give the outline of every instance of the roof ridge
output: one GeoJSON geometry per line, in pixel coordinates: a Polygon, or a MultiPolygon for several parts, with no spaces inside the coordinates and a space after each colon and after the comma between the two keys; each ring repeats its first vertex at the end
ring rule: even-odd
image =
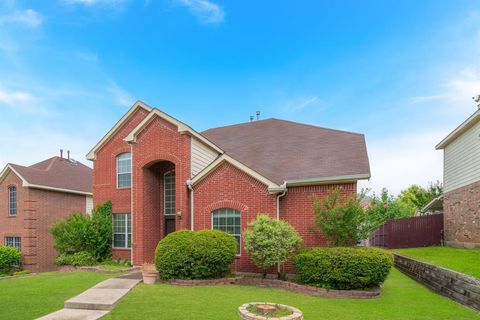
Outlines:
{"type": "Polygon", "coordinates": [[[49,165],[47,167],[44,171],[50,171],[50,170],[52,167],[57,158],[57,156],[56,158],[55,156],[51,158],[50,161],[49,165]]]}
{"type": "Polygon", "coordinates": [[[249,122],[245,122],[236,124],[222,126],[218,127],[210,128],[201,132],[202,133],[206,132],[210,130],[223,129],[223,128],[240,126],[244,125],[253,124],[259,122],[271,121],[272,120],[290,123],[304,126],[309,127],[326,130],[343,133],[346,133],[360,136],[364,136],[364,134],[351,131],[329,128],[311,124],[282,119],[271,117],[273,118],[270,118],[259,120],[249,122]]]}

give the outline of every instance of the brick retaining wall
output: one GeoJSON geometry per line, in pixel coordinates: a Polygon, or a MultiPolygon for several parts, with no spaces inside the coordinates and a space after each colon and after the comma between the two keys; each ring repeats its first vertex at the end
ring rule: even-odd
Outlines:
{"type": "Polygon", "coordinates": [[[360,298],[367,299],[376,297],[380,295],[381,291],[378,287],[368,291],[360,290],[338,290],[328,289],[298,284],[293,282],[270,279],[266,279],[250,277],[238,277],[234,278],[226,278],[206,280],[160,280],[161,282],[174,285],[187,286],[221,285],[227,285],[231,284],[272,288],[281,289],[294,292],[299,293],[317,296],[321,296],[337,298],[360,298]]]}
{"type": "Polygon", "coordinates": [[[423,284],[432,290],[457,302],[480,311],[480,280],[474,277],[433,265],[415,260],[398,254],[394,254],[394,264],[398,269],[418,282],[423,284]]]}

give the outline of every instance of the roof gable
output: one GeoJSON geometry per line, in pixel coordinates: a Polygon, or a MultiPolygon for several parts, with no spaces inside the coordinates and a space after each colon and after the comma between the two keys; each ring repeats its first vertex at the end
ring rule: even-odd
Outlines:
{"type": "Polygon", "coordinates": [[[102,148],[115,134],[117,132],[118,132],[125,122],[127,122],[135,113],[139,108],[142,108],[149,112],[153,109],[141,101],[137,101],[114,126],[108,132],[87,154],[86,157],[89,160],[96,160],[96,152],[102,148]]]}
{"type": "Polygon", "coordinates": [[[466,120],[446,137],[435,147],[437,150],[441,149],[445,149],[449,144],[455,140],[479,121],[480,121],[480,109],[474,113],[466,120]]]}

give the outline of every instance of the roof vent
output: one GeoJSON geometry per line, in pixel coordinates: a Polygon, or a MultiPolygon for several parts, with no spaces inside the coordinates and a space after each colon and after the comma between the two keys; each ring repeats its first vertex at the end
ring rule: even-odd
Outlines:
{"type": "Polygon", "coordinates": [[[480,110],[480,94],[477,95],[473,97],[473,98],[476,103],[477,103],[477,106],[480,110]]]}
{"type": "Polygon", "coordinates": [[[258,121],[260,118],[260,111],[256,111],[256,120],[258,121]]]}
{"type": "Polygon", "coordinates": [[[250,115],[250,122],[253,122],[254,118],[254,116],[252,115],[250,115]]]}

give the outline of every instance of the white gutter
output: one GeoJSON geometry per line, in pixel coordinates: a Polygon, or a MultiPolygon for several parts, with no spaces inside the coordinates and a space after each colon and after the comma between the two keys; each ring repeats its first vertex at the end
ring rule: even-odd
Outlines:
{"type": "Polygon", "coordinates": [[[190,228],[193,232],[194,230],[194,195],[193,184],[191,180],[187,180],[187,185],[190,192],[190,228]]]}
{"type": "Polygon", "coordinates": [[[130,185],[131,193],[131,224],[132,222],[131,231],[131,249],[130,247],[131,253],[131,264],[134,265],[133,257],[134,237],[134,226],[133,228],[134,220],[134,216],[133,203],[134,199],[133,188],[133,177],[134,179],[133,170],[133,144],[130,144],[131,164],[132,164],[131,173],[131,187],[130,185]]]}

